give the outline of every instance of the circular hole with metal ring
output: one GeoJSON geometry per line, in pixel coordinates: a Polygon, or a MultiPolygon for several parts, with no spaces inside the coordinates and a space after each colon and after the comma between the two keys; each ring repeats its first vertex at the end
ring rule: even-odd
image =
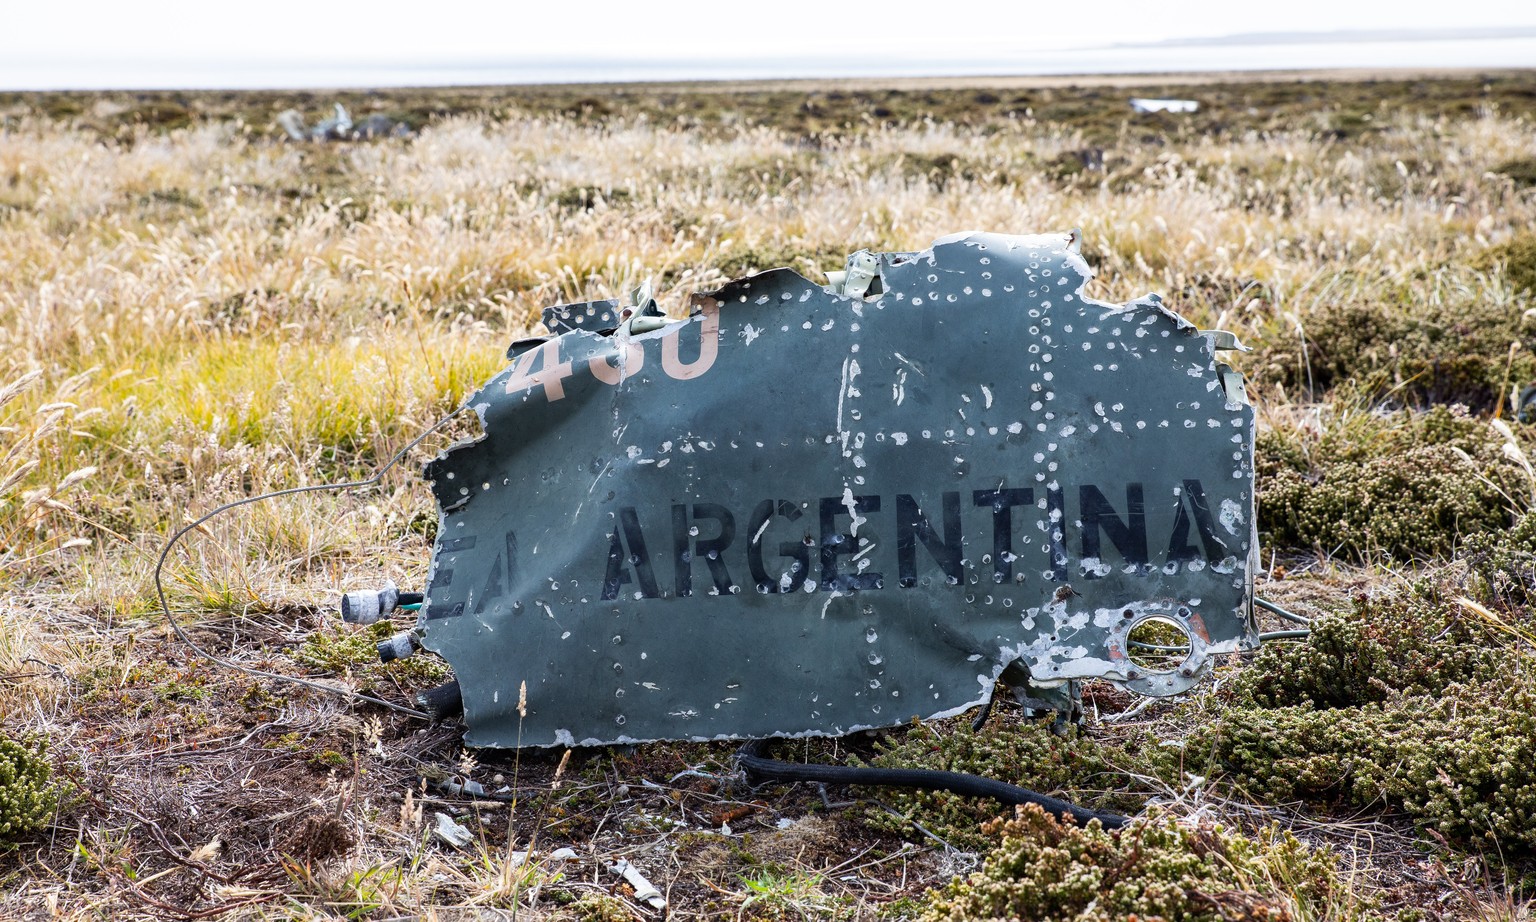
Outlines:
{"type": "Polygon", "coordinates": [[[1189,657],[1193,649],[1191,635],[1186,627],[1170,618],[1153,615],[1136,622],[1127,633],[1126,652],[1128,658],[1138,671],[1155,674],[1166,674],[1178,670],[1189,657]]]}
{"type": "Polygon", "coordinates": [[[1175,695],[1193,687],[1208,664],[1209,639],[1199,615],[1185,606],[1174,604],[1141,603],[1125,606],[1106,637],[1106,654],[1117,666],[1119,677],[1113,679],[1132,692],[1154,696],[1175,695]]]}

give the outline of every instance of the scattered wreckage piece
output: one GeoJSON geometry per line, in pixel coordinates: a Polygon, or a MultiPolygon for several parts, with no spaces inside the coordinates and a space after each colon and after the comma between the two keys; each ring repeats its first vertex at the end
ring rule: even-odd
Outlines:
{"type": "Polygon", "coordinates": [[[1199,331],[1152,295],[1120,306],[1089,299],[1076,235],[1008,236],[975,232],[943,238],[921,253],[855,253],[827,287],[780,268],[694,295],[688,320],[666,321],[650,297],[559,306],[544,313],[553,336],[512,344],[509,365],[469,400],[485,434],[453,446],[426,467],[441,514],[418,636],[455,668],[471,746],[514,747],[834,735],[956,714],[987,702],[1001,677],[1035,704],[1056,706],[1075,680],[1101,677],[1148,696],[1188,690],[1218,655],[1258,645],[1250,598],[1254,565],[1253,414],[1241,377],[1216,355],[1238,345],[1229,334],[1199,331]],[[1164,650],[1166,661],[1145,661],[1137,650],[1164,650]]]}
{"type": "Polygon", "coordinates": [[[1179,113],[1193,113],[1198,111],[1199,104],[1198,100],[1139,98],[1133,98],[1128,101],[1131,107],[1137,114],[1148,114],[1160,112],[1179,113]]]}
{"type": "Polygon", "coordinates": [[[367,140],[390,137],[407,137],[411,133],[408,126],[381,114],[373,114],[365,117],[359,122],[354,122],[344,106],[337,102],[332,117],[321,121],[311,128],[307,127],[302,114],[296,109],[286,109],[277,116],[276,121],[284,131],[289,140],[297,142],[315,142],[353,140],[367,140]]]}

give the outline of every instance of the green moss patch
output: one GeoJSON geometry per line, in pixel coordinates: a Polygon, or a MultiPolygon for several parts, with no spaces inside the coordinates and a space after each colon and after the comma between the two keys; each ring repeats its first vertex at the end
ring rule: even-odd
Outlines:
{"type": "MultiPolygon", "coordinates": [[[[933,894],[920,917],[925,922],[949,920],[1079,920],[1087,922],[1133,919],[1194,920],[1275,920],[1324,917],[1323,907],[1340,903],[1344,889],[1328,853],[1311,851],[1286,833],[1269,832],[1260,842],[1210,826],[1190,826],[1164,814],[1151,814],[1112,834],[1095,823],[1084,828],[1062,825],[1033,804],[1019,809],[1013,818],[990,821],[984,831],[994,842],[980,870],[933,894]]],[[[1353,917],[1368,918],[1368,907],[1356,905],[1353,917]]]]}
{"type": "Polygon", "coordinates": [[[65,786],[54,780],[51,765],[47,757],[46,741],[29,737],[13,739],[0,732],[0,849],[44,828],[59,807],[65,786]]]}
{"type": "Polygon", "coordinates": [[[1356,603],[1351,612],[1320,619],[1304,643],[1268,645],[1224,693],[1228,700],[1220,715],[1186,739],[1185,764],[1201,765],[1263,801],[1303,801],[1349,807],[1401,809],[1419,825],[1467,848],[1510,856],[1536,853],[1536,671],[1528,648],[1505,638],[1523,629],[1470,601],[1423,586],[1356,603]]]}
{"type": "MultiPolygon", "coordinates": [[[[916,725],[904,737],[884,740],[869,764],[876,767],[939,770],[974,774],[1046,793],[1054,793],[1081,804],[1102,809],[1136,811],[1142,798],[1127,793],[1102,793],[1123,787],[1123,764],[1135,758],[1124,749],[1103,744],[1085,734],[1062,737],[1051,731],[1051,721],[1027,721],[1008,725],[998,722],[974,733],[965,723],[943,732],[930,725],[916,725]]],[[[998,814],[997,802],[944,792],[901,788],[880,788],[875,794],[900,816],[873,807],[866,818],[872,827],[909,835],[914,822],[960,848],[981,848],[988,840],[979,832],[982,823],[998,814]]]]}
{"type": "Polygon", "coordinates": [[[1461,411],[1439,406],[1427,413],[1402,412],[1383,415],[1365,409],[1340,411],[1323,431],[1271,429],[1259,436],[1256,459],[1260,530],[1266,546],[1307,549],[1359,559],[1383,555],[1403,559],[1450,555],[1462,537],[1507,528],[1513,515],[1512,503],[1530,493],[1526,475],[1504,455],[1505,438],[1495,429],[1461,411]]]}
{"type": "Polygon", "coordinates": [[[397,627],[387,621],[380,621],[361,630],[350,629],[342,625],[327,624],[312,634],[293,654],[295,660],[304,665],[336,674],[350,675],[360,680],[364,690],[382,686],[392,680],[413,686],[429,685],[445,680],[450,672],[447,665],[435,655],[422,653],[385,664],[378,661],[377,644],[393,634],[397,627]]]}

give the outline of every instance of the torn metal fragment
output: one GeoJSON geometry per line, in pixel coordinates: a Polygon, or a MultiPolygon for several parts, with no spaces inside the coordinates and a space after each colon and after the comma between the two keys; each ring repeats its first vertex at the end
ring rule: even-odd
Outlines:
{"type": "Polygon", "coordinates": [[[637,868],[625,859],[620,859],[609,866],[612,872],[621,876],[634,890],[636,899],[646,903],[654,909],[664,909],[667,904],[665,897],[637,868]]]}
{"type": "Polygon", "coordinates": [[[467,828],[455,821],[452,817],[445,813],[436,812],[433,832],[436,836],[455,848],[461,849],[466,847],[473,842],[474,836],[467,828]]]}
{"type": "Polygon", "coordinates": [[[510,364],[470,399],[485,435],[450,448],[426,469],[442,512],[423,613],[423,645],[450,660],[462,691],[470,745],[510,747],[837,734],[958,713],[986,701],[1006,668],[1041,690],[1096,676],[1152,696],[1187,690],[1217,655],[1258,645],[1249,599],[1254,566],[1253,413],[1239,376],[1215,354],[1236,342],[1194,328],[1153,295],[1119,306],[1085,296],[1089,271],[1073,235],[1010,236],[974,233],[946,237],[920,253],[855,254],[830,288],[779,268],[694,296],[689,319],[662,323],[648,301],[563,306],[545,314],[555,336],[513,345],[510,364]],[[1138,649],[1162,649],[1163,661],[1143,661],[1138,649]]]}

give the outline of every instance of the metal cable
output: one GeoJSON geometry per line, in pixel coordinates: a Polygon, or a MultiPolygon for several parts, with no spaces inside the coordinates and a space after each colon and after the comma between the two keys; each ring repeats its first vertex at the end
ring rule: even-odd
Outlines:
{"type": "Polygon", "coordinates": [[[1259,638],[1262,641],[1288,639],[1299,639],[1308,637],[1312,633],[1310,629],[1294,629],[1290,630],[1283,630],[1260,633],[1259,638]]]}
{"type": "Polygon", "coordinates": [[[353,489],[376,485],[412,450],[459,414],[461,407],[447,414],[411,441],[370,477],[362,480],[289,488],[240,499],[219,506],[176,532],[164,546],[154,570],[154,582],[159,602],[169,624],[181,642],[197,654],[221,666],[253,676],[284,682],[367,702],[420,719],[431,719],[424,712],[361,692],[332,686],[306,679],[252,668],[209,653],[193,640],[173,614],[162,582],[162,571],[173,548],[186,534],[225,512],[238,507],[273,498],[316,492],[353,489]]]}
{"type": "Polygon", "coordinates": [[[1254,596],[1254,604],[1290,622],[1308,627],[1312,626],[1312,620],[1303,616],[1293,613],[1273,603],[1258,597],[1254,596]]]}

